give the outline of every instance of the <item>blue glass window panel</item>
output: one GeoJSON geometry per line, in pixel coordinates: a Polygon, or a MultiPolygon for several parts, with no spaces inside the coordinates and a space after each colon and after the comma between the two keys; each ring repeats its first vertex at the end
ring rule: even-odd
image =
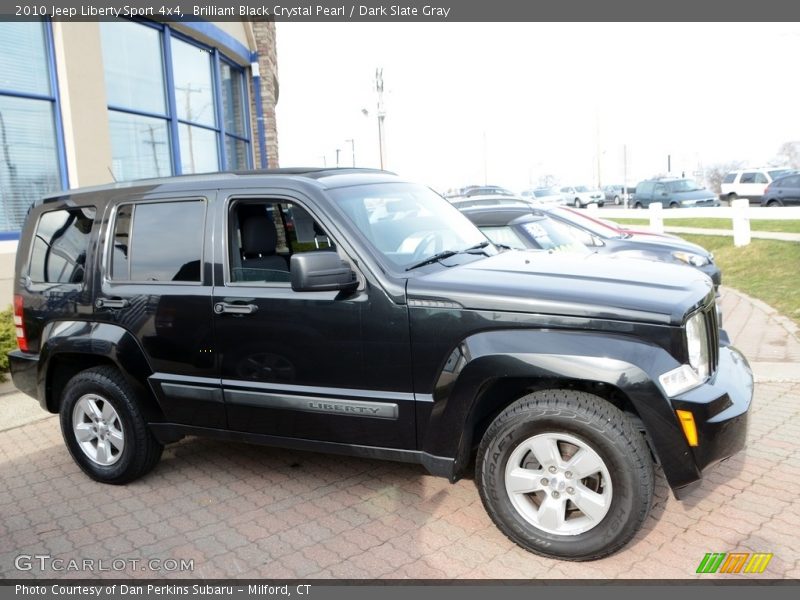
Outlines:
{"type": "Polygon", "coordinates": [[[109,110],[109,126],[112,150],[112,171],[117,181],[153,177],[168,176],[172,174],[172,169],[167,120],[109,110]]]}
{"type": "Polygon", "coordinates": [[[107,102],[111,106],[158,114],[166,114],[164,75],[161,45],[161,32],[154,28],[126,21],[105,21],[100,23],[107,98],[107,102]]]}

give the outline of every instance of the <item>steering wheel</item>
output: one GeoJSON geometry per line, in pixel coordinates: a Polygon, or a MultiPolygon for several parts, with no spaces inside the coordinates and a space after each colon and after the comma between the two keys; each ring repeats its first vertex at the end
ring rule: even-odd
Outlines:
{"type": "Polygon", "coordinates": [[[444,246],[444,241],[442,235],[438,232],[429,232],[420,240],[415,249],[412,256],[412,261],[417,261],[422,260],[437,253],[442,251],[444,246]]]}

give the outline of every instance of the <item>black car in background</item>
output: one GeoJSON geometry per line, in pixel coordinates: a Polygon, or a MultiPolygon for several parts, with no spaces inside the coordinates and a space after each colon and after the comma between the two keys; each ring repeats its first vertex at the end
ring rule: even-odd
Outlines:
{"type": "Polygon", "coordinates": [[[761,199],[761,206],[775,207],[786,206],[796,206],[800,205],[800,174],[794,173],[775,180],[767,186],[761,199]]]}
{"type": "Polygon", "coordinates": [[[721,271],[714,262],[713,255],[700,246],[672,236],[643,235],[623,232],[583,213],[567,207],[543,209],[533,207],[503,206],[499,207],[471,208],[462,211],[493,242],[516,248],[565,249],[573,250],[575,246],[570,240],[577,240],[586,248],[599,254],[622,258],[637,258],[693,266],[709,276],[717,288],[721,282],[721,271]],[[546,230],[554,232],[545,236],[546,230]],[[555,223],[547,223],[548,218],[555,223]]]}

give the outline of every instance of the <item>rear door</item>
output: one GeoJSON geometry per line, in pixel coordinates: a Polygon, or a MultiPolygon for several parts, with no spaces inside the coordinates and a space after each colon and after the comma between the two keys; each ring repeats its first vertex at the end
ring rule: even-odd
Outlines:
{"type": "Polygon", "coordinates": [[[780,202],[787,206],[795,206],[800,205],[800,176],[794,176],[783,179],[781,187],[778,189],[780,202]]]}
{"type": "Polygon", "coordinates": [[[216,237],[221,243],[215,271],[214,305],[215,347],[218,357],[230,430],[288,438],[402,449],[415,448],[415,409],[411,375],[409,329],[406,305],[395,304],[367,273],[359,272],[360,287],[352,292],[294,292],[290,282],[291,254],[302,251],[336,252],[358,270],[347,244],[307,198],[287,195],[286,190],[256,190],[227,197],[218,204],[216,237]]]}
{"type": "Polygon", "coordinates": [[[94,308],[94,320],[112,323],[123,328],[134,336],[144,352],[153,371],[150,381],[169,422],[206,427],[225,428],[225,415],[218,375],[213,356],[210,250],[205,243],[212,221],[208,193],[183,196],[148,195],[129,199],[108,208],[102,243],[102,273],[94,308]]]}

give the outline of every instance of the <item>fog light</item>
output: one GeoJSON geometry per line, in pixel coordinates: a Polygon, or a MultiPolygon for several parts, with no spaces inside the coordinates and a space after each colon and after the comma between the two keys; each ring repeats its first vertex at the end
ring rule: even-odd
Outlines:
{"type": "Polygon", "coordinates": [[[693,413],[686,410],[676,410],[676,412],[689,446],[694,447],[698,446],[698,437],[696,425],[694,419],[693,413]]]}
{"type": "Polygon", "coordinates": [[[659,382],[668,397],[673,397],[697,386],[702,382],[696,371],[688,365],[683,364],[679,367],[659,376],[659,382]]]}

